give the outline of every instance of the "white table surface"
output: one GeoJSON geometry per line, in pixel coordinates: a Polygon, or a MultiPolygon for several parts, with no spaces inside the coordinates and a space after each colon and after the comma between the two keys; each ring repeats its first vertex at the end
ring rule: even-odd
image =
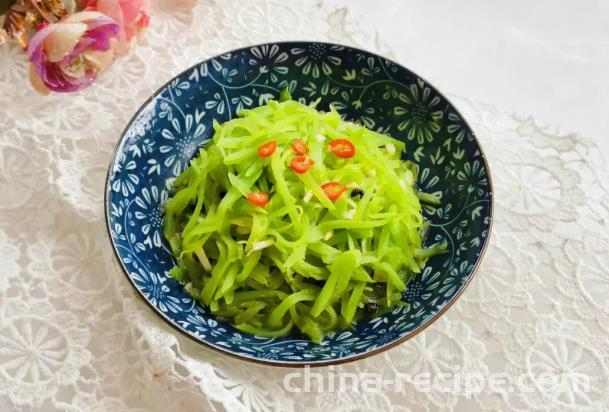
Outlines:
{"type": "Polygon", "coordinates": [[[566,1],[546,0],[530,1],[470,0],[462,2],[447,0],[426,1],[418,0],[329,0],[334,4],[348,7],[353,12],[362,16],[365,23],[374,26],[382,38],[395,52],[397,59],[443,91],[485,102],[516,112],[533,115],[538,120],[557,127],[563,132],[574,132],[595,140],[604,152],[605,158],[609,157],[609,2],[601,0],[566,1]]]}

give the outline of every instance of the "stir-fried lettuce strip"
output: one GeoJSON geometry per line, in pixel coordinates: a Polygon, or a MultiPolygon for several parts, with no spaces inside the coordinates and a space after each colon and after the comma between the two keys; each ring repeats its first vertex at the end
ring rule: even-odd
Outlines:
{"type": "Polygon", "coordinates": [[[428,258],[444,250],[444,244],[424,249],[422,239],[427,226],[421,211],[421,199],[436,205],[440,199],[416,191],[416,166],[399,159],[406,147],[403,142],[342,120],[336,111],[323,112],[289,99],[280,102],[274,101],[254,109],[240,111],[239,117],[220,125],[215,122],[213,139],[174,182],[175,191],[165,207],[164,233],[178,264],[169,272],[174,278],[185,283],[187,292],[217,316],[228,321],[241,331],[265,337],[279,337],[296,329],[317,343],[329,332],[350,327],[362,317],[387,310],[400,304],[408,281],[423,268],[428,258]],[[290,146],[295,139],[301,139],[308,148],[307,156],[315,162],[307,172],[297,174],[290,166],[290,160],[296,155],[290,146]],[[349,139],[356,152],[351,158],[338,157],[328,150],[328,142],[338,138],[349,139]],[[347,188],[338,199],[331,200],[321,186],[326,182],[339,182],[347,188]],[[246,197],[253,192],[268,193],[268,204],[256,207],[246,197]],[[256,149],[270,140],[278,143],[274,154],[262,158],[256,149]]]}

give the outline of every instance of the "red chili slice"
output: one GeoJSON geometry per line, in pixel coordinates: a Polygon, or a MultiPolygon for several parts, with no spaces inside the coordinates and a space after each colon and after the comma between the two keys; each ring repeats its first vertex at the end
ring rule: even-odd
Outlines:
{"type": "Polygon", "coordinates": [[[299,155],[303,155],[307,154],[309,150],[306,144],[303,140],[299,139],[295,140],[291,143],[291,145],[292,149],[299,155]]]}
{"type": "Polygon", "coordinates": [[[257,151],[260,156],[265,158],[271,156],[275,151],[277,147],[277,142],[273,140],[268,142],[261,145],[257,150],[257,151]]]}
{"type": "Polygon", "coordinates": [[[329,150],[336,156],[342,158],[352,158],[355,154],[355,147],[352,142],[346,139],[338,138],[340,139],[335,139],[331,141],[328,145],[329,150]]]}
{"type": "Polygon", "coordinates": [[[321,187],[330,200],[334,201],[338,199],[346,190],[346,186],[339,183],[335,181],[331,181],[321,185],[321,187]]]}
{"type": "Polygon", "coordinates": [[[248,201],[253,205],[262,207],[268,204],[269,198],[267,194],[262,192],[252,192],[247,195],[247,197],[248,201]]]}
{"type": "Polygon", "coordinates": [[[290,166],[293,171],[300,174],[306,173],[314,164],[314,161],[310,158],[306,156],[296,156],[291,159],[290,166]]]}

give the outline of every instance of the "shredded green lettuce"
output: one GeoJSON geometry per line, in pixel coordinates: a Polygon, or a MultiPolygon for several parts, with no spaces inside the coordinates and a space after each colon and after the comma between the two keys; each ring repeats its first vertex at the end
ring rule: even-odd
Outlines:
{"type": "Polygon", "coordinates": [[[399,159],[406,148],[404,142],[341,119],[337,111],[322,112],[293,100],[285,89],[279,100],[250,110],[242,110],[238,117],[223,124],[214,123],[215,134],[210,142],[175,181],[172,195],[165,207],[164,232],[177,263],[169,275],[184,283],[188,293],[218,317],[229,322],[241,331],[265,337],[278,337],[297,330],[319,343],[327,333],[353,326],[359,319],[381,313],[403,303],[401,297],[409,280],[419,272],[430,257],[445,251],[446,245],[438,244],[426,249],[422,244],[429,224],[423,220],[420,204],[439,205],[439,197],[416,190],[417,166],[399,159]],[[290,144],[297,139],[303,140],[315,165],[301,175],[290,168],[290,161],[295,155],[290,144]],[[328,143],[336,138],[348,139],[356,149],[352,158],[337,157],[328,149],[328,143]],[[320,185],[333,181],[339,182],[347,188],[338,199],[331,200],[320,185]],[[256,206],[246,199],[251,192],[268,193],[268,205],[256,206]],[[270,140],[278,143],[275,151],[270,157],[261,157],[256,149],[270,140]]]}

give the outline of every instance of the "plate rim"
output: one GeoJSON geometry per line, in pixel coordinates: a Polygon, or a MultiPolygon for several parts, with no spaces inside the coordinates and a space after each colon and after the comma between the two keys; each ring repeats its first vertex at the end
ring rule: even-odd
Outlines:
{"type": "Polygon", "coordinates": [[[466,119],[448,97],[424,78],[400,63],[374,52],[358,47],[339,43],[310,40],[286,40],[253,44],[233,49],[211,56],[192,65],[178,73],[160,87],[142,103],[123,129],[114,147],[104,182],[104,211],[106,232],[115,257],[119,264],[123,273],[136,291],[138,296],[158,315],[173,328],[195,342],[218,353],[229,356],[233,358],[267,366],[291,368],[318,367],[343,364],[367,358],[379,354],[397,346],[413,338],[433,324],[446,312],[447,312],[465,291],[478,271],[486,253],[492,234],[494,219],[494,198],[492,178],[490,168],[485,154],[476,134],[466,119]],[[145,109],[176,79],[188,73],[199,66],[221,56],[247,50],[256,47],[278,45],[301,44],[314,44],[322,44],[330,47],[336,46],[366,53],[381,59],[387,60],[412,74],[423,81],[436,93],[444,98],[470,131],[479,151],[488,180],[489,223],[486,237],[483,243],[478,257],[470,274],[467,279],[441,309],[410,333],[401,338],[369,351],[340,358],[314,361],[301,360],[295,361],[285,361],[265,359],[239,353],[211,343],[182,328],[149,301],[131,278],[128,270],[119,255],[117,247],[112,237],[109,207],[110,195],[110,181],[117,156],[126,142],[125,135],[145,109]]]}

